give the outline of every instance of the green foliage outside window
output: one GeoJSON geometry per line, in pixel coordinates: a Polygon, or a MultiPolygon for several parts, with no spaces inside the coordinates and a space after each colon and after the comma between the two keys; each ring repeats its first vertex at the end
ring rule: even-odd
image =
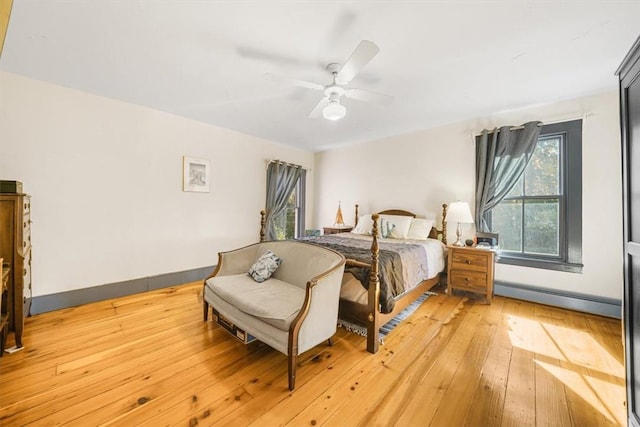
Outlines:
{"type": "Polygon", "coordinates": [[[294,190],[289,198],[285,210],[275,218],[274,222],[277,240],[284,240],[293,239],[297,236],[295,234],[296,226],[296,216],[297,208],[296,204],[297,200],[297,190],[294,190]]]}
{"type": "Polygon", "coordinates": [[[503,250],[525,254],[539,255],[556,257],[560,255],[560,214],[562,207],[563,199],[561,188],[561,163],[563,136],[555,136],[539,139],[533,155],[525,171],[518,182],[505,198],[491,212],[491,230],[500,234],[500,245],[503,250]]]}

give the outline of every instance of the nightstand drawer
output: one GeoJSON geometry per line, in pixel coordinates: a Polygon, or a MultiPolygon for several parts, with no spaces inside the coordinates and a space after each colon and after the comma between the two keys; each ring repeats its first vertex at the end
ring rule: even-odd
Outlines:
{"type": "Polygon", "coordinates": [[[489,261],[488,253],[481,253],[464,251],[454,251],[452,255],[452,261],[451,268],[454,269],[458,268],[471,270],[486,271],[488,267],[488,259],[489,261]]]}
{"type": "Polygon", "coordinates": [[[483,291],[487,291],[487,274],[483,272],[480,272],[468,270],[458,270],[452,269],[450,273],[451,275],[450,280],[454,283],[456,288],[464,289],[465,288],[473,289],[483,291]]]}

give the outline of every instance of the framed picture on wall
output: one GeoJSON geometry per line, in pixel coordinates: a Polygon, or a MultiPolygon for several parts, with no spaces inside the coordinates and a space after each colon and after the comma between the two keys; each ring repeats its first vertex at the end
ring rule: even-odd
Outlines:
{"type": "Polygon", "coordinates": [[[193,158],[184,156],[183,159],[183,191],[188,192],[209,192],[210,182],[210,164],[209,160],[193,158]]]}

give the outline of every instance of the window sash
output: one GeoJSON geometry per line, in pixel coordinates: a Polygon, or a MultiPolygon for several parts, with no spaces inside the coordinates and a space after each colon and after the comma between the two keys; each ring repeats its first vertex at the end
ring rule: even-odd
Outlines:
{"type": "MultiPolygon", "coordinates": [[[[532,201],[538,199],[551,199],[556,198],[558,202],[558,242],[559,256],[540,254],[533,254],[524,252],[524,239],[521,252],[501,250],[499,263],[580,273],[582,272],[582,143],[582,120],[575,120],[568,122],[544,125],[538,140],[546,140],[561,136],[561,142],[559,164],[560,169],[559,184],[559,192],[562,194],[529,196],[521,195],[505,197],[500,203],[517,200],[521,201],[521,217],[524,221],[524,208],[526,201],[532,201]]],[[[485,214],[486,222],[492,226],[492,212],[488,210],[485,214]]],[[[525,234],[525,226],[521,232],[525,234]]],[[[523,191],[526,186],[522,183],[523,191]]]]}
{"type": "MultiPolygon", "coordinates": [[[[515,202],[519,202],[520,214],[520,222],[521,226],[520,235],[521,248],[519,251],[510,249],[502,249],[501,253],[506,256],[522,257],[549,260],[562,261],[566,260],[565,228],[561,225],[565,223],[565,198],[560,195],[551,195],[547,196],[525,196],[505,198],[496,208],[503,203],[515,202]],[[556,224],[558,232],[558,254],[549,254],[527,251],[527,235],[528,230],[525,211],[528,202],[534,202],[536,201],[555,201],[558,207],[558,219],[556,224]]],[[[492,215],[488,219],[492,221],[492,215]]]]}

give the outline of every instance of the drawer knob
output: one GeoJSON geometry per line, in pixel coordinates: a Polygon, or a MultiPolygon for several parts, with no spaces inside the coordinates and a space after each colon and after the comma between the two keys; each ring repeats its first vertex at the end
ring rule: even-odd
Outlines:
{"type": "Polygon", "coordinates": [[[471,264],[471,261],[469,260],[464,261],[467,263],[465,264],[471,264]]]}
{"type": "Polygon", "coordinates": [[[465,282],[469,282],[469,278],[467,276],[465,279],[465,282]]]}

